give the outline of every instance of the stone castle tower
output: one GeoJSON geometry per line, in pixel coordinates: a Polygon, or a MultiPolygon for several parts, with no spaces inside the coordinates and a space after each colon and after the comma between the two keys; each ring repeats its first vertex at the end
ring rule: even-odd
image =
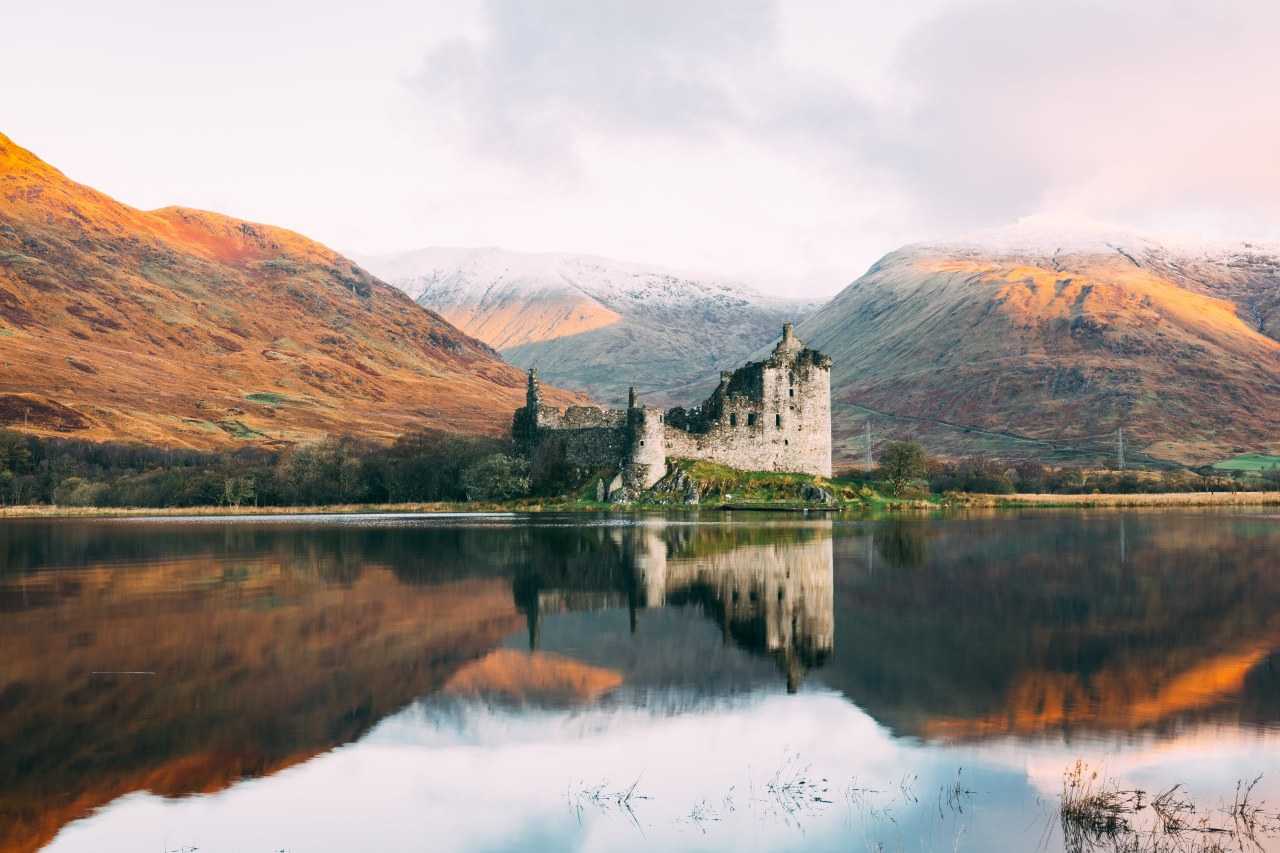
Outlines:
{"type": "Polygon", "coordinates": [[[781,339],[768,358],[721,374],[720,384],[700,406],[666,411],[638,404],[632,389],[626,410],[606,410],[593,407],[570,407],[565,410],[543,406],[536,370],[530,370],[526,406],[514,413],[513,436],[524,452],[531,453],[546,442],[558,442],[569,463],[585,468],[610,468],[619,472],[626,486],[637,489],[649,488],[665,475],[668,459],[703,459],[745,470],[788,471],[831,477],[830,357],[808,348],[796,337],[791,323],[785,323],[781,339]]]}

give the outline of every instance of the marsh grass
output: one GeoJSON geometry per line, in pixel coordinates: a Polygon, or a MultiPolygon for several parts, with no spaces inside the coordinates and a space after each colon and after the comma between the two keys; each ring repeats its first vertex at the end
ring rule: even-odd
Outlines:
{"type": "Polygon", "coordinates": [[[1103,778],[1097,770],[1091,768],[1082,761],[1077,761],[1064,775],[1059,811],[1059,816],[1069,850],[1088,849],[1100,840],[1116,837],[1130,830],[1129,817],[1143,808],[1143,791],[1120,789],[1114,781],[1103,778]]]}
{"type": "Polygon", "coordinates": [[[1217,853],[1228,850],[1266,850],[1260,840],[1280,834],[1280,815],[1268,811],[1265,803],[1255,799],[1255,790],[1263,776],[1237,782],[1232,801],[1216,814],[1227,820],[1215,819],[1214,813],[1201,813],[1180,782],[1151,798],[1144,791],[1121,789],[1082,762],[1078,761],[1064,773],[1063,789],[1058,810],[1066,849],[1072,853],[1107,851],[1114,853],[1217,853]],[[1155,819],[1142,828],[1134,827],[1135,817],[1148,808],[1155,819]]]}
{"type": "Polygon", "coordinates": [[[570,786],[566,793],[566,799],[580,826],[585,810],[591,809],[603,815],[616,814],[623,815],[643,834],[640,822],[634,810],[639,801],[651,798],[639,792],[640,777],[637,777],[628,788],[614,789],[605,781],[589,787],[581,782],[570,786]]]}

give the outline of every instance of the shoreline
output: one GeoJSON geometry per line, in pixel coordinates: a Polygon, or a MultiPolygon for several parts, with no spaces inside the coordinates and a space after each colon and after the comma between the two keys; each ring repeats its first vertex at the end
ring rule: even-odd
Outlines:
{"type": "MultiPolygon", "coordinates": [[[[149,508],[66,507],[43,505],[0,506],[0,519],[254,516],[390,514],[589,512],[619,513],[680,510],[810,512],[827,513],[864,512],[871,508],[855,506],[799,506],[795,504],[710,504],[682,506],[616,505],[552,501],[523,503],[515,502],[361,504],[280,507],[220,506],[149,508]]],[[[896,507],[891,499],[874,511],[916,513],[922,510],[971,509],[1156,508],[1232,506],[1237,507],[1280,506],[1280,492],[1196,492],[1186,493],[1092,494],[1017,494],[1003,495],[973,494],[936,504],[906,500],[896,507]]]]}
{"type": "Polygon", "coordinates": [[[961,500],[956,503],[961,506],[1005,508],[1108,508],[1153,507],[1280,506],[1280,492],[1267,492],[1183,492],[1116,494],[1042,494],[972,495],[973,501],[961,500]]]}

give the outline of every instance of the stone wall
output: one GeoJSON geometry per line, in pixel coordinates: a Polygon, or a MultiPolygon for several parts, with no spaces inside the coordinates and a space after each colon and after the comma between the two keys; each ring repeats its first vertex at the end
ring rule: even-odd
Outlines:
{"type": "Polygon", "coordinates": [[[722,374],[720,385],[700,407],[666,412],[637,405],[633,393],[626,411],[577,406],[563,411],[543,406],[535,370],[530,373],[527,406],[516,413],[512,432],[526,453],[550,440],[562,444],[569,463],[585,467],[611,466],[621,472],[627,485],[635,490],[649,488],[665,474],[667,461],[673,458],[703,459],[745,470],[796,472],[831,477],[830,358],[805,347],[794,335],[791,324],[785,324],[782,338],[768,358],[722,374]]]}

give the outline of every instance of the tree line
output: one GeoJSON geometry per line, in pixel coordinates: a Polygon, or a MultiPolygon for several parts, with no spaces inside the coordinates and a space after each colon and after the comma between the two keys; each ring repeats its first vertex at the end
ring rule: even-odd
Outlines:
{"type": "Polygon", "coordinates": [[[47,504],[110,507],[176,507],[222,505],[297,506],[330,504],[502,500],[530,493],[530,464],[515,454],[509,441],[430,430],[410,432],[387,446],[348,437],[335,437],[281,451],[247,448],[225,452],[207,452],[46,438],[0,429],[0,504],[47,504]]]}
{"type": "Polygon", "coordinates": [[[1251,477],[1242,472],[1222,473],[1209,468],[1194,469],[1170,469],[1159,472],[1087,468],[1076,466],[1051,467],[1034,460],[1007,461],[983,456],[971,456],[956,460],[931,459],[917,441],[895,441],[880,451],[878,467],[869,473],[861,472],[851,476],[881,483],[889,493],[899,496],[922,496],[928,493],[962,492],[983,494],[1050,493],[1054,494],[1208,492],[1271,490],[1280,489],[1280,467],[1274,467],[1251,477]]]}
{"type": "MultiPolygon", "coordinates": [[[[108,507],[273,506],[310,506],[338,504],[498,501],[533,495],[565,495],[602,472],[582,470],[567,460],[562,444],[545,441],[528,461],[505,439],[461,435],[437,430],[414,430],[387,446],[343,435],[278,451],[256,448],[211,452],[49,438],[0,429],[0,505],[37,504],[108,507]]],[[[1088,469],[1070,466],[1052,468],[1031,460],[1012,462],[977,456],[954,460],[931,459],[919,443],[900,440],[881,449],[878,467],[872,472],[849,472],[844,478],[868,482],[885,492],[903,498],[951,491],[996,494],[1019,492],[1080,493],[1116,493],[1280,489],[1280,468],[1251,477],[1180,469],[1160,473],[1088,469]]]]}

